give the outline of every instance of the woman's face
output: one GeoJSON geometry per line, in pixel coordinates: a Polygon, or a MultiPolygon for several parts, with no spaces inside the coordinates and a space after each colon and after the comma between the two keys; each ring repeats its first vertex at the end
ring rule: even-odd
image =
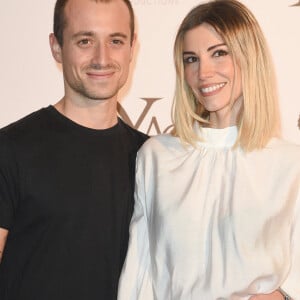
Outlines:
{"type": "Polygon", "coordinates": [[[233,59],[226,44],[212,26],[206,23],[204,23],[186,32],[183,43],[183,58],[185,69],[185,80],[192,90],[194,94],[199,101],[209,113],[211,126],[217,128],[222,128],[236,124],[237,117],[242,101],[242,95],[241,76],[239,67],[234,68],[233,59]]]}

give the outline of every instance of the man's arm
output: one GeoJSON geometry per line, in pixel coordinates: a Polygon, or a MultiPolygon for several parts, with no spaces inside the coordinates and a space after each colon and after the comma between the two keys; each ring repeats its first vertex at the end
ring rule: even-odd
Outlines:
{"type": "Polygon", "coordinates": [[[7,237],[8,233],[8,230],[4,229],[5,228],[0,228],[0,264],[1,262],[2,256],[6,242],[7,237]]]}

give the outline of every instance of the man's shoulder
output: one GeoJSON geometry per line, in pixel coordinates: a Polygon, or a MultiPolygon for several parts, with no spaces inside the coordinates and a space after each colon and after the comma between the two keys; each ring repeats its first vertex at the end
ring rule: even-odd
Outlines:
{"type": "Polygon", "coordinates": [[[28,147],[33,148],[37,146],[40,140],[46,140],[48,137],[49,128],[53,127],[52,126],[51,121],[51,115],[49,115],[49,108],[42,108],[33,112],[14,122],[0,129],[0,147],[2,150],[6,148],[10,151],[14,148],[14,151],[20,152],[24,151],[24,147],[28,147]]]}
{"type": "Polygon", "coordinates": [[[4,135],[9,136],[13,135],[22,134],[24,131],[28,131],[38,127],[44,118],[45,112],[46,112],[48,108],[42,108],[40,109],[35,111],[31,113],[12,123],[11,123],[0,129],[0,135],[4,135]]]}
{"type": "Polygon", "coordinates": [[[126,123],[121,119],[119,119],[122,127],[126,132],[130,138],[131,137],[134,140],[139,144],[141,145],[142,144],[149,138],[149,136],[142,132],[132,127],[126,123]]]}

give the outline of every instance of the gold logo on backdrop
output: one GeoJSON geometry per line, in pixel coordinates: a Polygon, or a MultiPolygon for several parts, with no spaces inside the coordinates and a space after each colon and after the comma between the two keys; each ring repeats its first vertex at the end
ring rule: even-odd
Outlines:
{"type": "MultiPolygon", "coordinates": [[[[164,98],[139,98],[146,102],[146,104],[139,117],[138,118],[137,122],[134,124],[125,110],[121,105],[122,104],[118,103],[118,112],[121,118],[129,125],[134,128],[138,130],[145,119],[146,116],[148,115],[149,111],[155,102],[160,100],[164,98]]],[[[146,134],[150,135],[150,132],[154,129],[156,134],[166,133],[170,131],[173,127],[173,125],[170,125],[163,129],[160,126],[156,116],[152,116],[151,120],[146,131],[146,134]]]]}

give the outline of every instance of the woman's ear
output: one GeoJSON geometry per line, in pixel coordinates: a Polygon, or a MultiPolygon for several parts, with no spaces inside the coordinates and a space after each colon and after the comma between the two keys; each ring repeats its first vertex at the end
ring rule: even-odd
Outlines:
{"type": "Polygon", "coordinates": [[[56,38],[54,34],[52,32],[49,36],[49,41],[52,54],[53,58],[55,59],[57,63],[62,63],[62,60],[61,47],[56,38]]]}

